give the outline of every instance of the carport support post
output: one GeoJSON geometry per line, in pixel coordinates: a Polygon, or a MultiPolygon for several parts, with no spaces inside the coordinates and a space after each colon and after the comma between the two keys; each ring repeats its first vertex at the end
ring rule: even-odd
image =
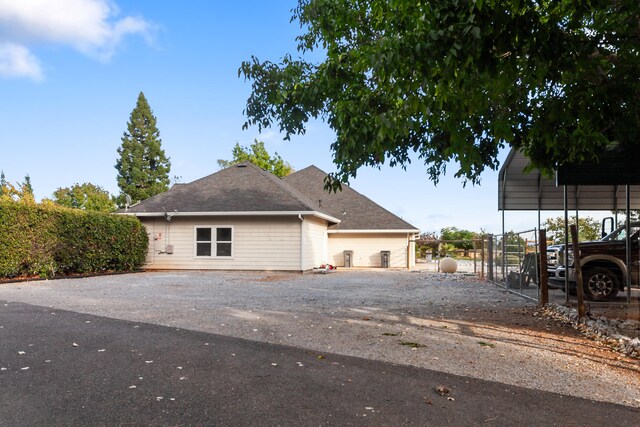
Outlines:
{"type": "Polygon", "coordinates": [[[630,186],[626,184],[626,218],[625,222],[626,234],[626,259],[627,273],[625,279],[626,283],[627,297],[627,303],[631,303],[631,271],[632,267],[631,258],[631,239],[630,216],[630,186]]]}
{"type": "Polygon", "coordinates": [[[542,308],[549,302],[548,287],[548,277],[546,257],[547,247],[546,233],[546,229],[539,229],[539,266],[540,264],[539,273],[539,277],[540,293],[539,304],[542,308]]]}
{"type": "Polygon", "coordinates": [[[494,282],[494,268],[493,264],[494,260],[493,247],[493,235],[488,233],[485,237],[487,242],[487,270],[488,268],[487,275],[489,280],[494,282]]]}
{"type": "Polygon", "coordinates": [[[578,304],[578,321],[585,317],[586,312],[585,307],[584,301],[584,297],[583,280],[581,266],[580,255],[578,241],[578,233],[576,224],[572,224],[570,227],[571,231],[572,244],[574,256],[574,264],[576,275],[576,289],[578,304]]]}

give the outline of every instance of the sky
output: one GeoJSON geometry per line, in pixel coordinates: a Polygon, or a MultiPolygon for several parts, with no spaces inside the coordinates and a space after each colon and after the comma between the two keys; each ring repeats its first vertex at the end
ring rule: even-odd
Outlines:
{"type": "MultiPolygon", "coordinates": [[[[218,171],[217,159],[229,159],[235,142],[248,147],[256,138],[264,142],[269,153],[276,152],[298,170],[313,164],[327,172],[335,171],[330,146],[334,139],[333,131],[322,121],[309,123],[306,134],[285,142],[275,128],[258,133],[257,128],[241,129],[245,120],[243,109],[252,87],[237,75],[240,64],[251,57],[278,62],[286,53],[296,54],[295,36],[302,34],[298,24],[290,21],[295,0],[247,0],[240,2],[216,0],[191,0],[187,2],[114,0],[0,0],[0,168],[10,183],[19,183],[29,174],[37,201],[51,196],[56,189],[88,181],[118,195],[115,169],[117,150],[140,91],[144,93],[156,117],[164,151],[171,160],[171,176],[181,177],[179,182],[189,182],[218,171]]],[[[503,214],[497,210],[498,171],[485,171],[479,185],[471,185],[453,177],[455,164],[436,186],[429,180],[425,167],[417,158],[405,171],[400,168],[362,168],[349,185],[423,231],[439,232],[444,226],[480,232],[501,233],[503,214]]],[[[505,230],[524,231],[537,226],[537,212],[505,213],[505,230]]],[[[508,150],[501,150],[499,161],[505,160],[508,150]]]]}

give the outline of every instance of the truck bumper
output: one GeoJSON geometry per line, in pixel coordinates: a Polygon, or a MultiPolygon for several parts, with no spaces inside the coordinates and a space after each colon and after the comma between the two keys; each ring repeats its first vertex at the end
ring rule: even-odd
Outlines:
{"type": "MultiPolygon", "coordinates": [[[[550,286],[559,289],[565,287],[566,267],[557,267],[552,270],[548,270],[548,281],[550,286]]],[[[575,286],[574,270],[570,268],[569,273],[569,282],[575,286]]]]}

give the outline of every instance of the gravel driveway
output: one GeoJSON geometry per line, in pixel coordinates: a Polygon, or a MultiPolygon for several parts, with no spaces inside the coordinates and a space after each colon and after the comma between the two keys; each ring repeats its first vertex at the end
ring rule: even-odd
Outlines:
{"type": "Polygon", "coordinates": [[[132,321],[145,322],[309,349],[421,367],[444,372],[595,400],[640,407],[640,368],[636,360],[624,357],[578,335],[574,330],[533,314],[532,304],[493,285],[470,276],[388,270],[366,271],[340,270],[334,273],[305,275],[255,272],[154,272],[76,279],[0,284],[0,300],[20,302],[132,321]]]}

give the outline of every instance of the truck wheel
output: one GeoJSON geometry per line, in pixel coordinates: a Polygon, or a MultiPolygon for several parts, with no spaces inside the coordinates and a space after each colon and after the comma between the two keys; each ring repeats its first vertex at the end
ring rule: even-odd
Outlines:
{"type": "Polygon", "coordinates": [[[614,299],[619,290],[619,285],[617,276],[609,269],[602,267],[595,267],[584,271],[583,280],[585,296],[587,299],[595,301],[608,301],[614,299]]]}

